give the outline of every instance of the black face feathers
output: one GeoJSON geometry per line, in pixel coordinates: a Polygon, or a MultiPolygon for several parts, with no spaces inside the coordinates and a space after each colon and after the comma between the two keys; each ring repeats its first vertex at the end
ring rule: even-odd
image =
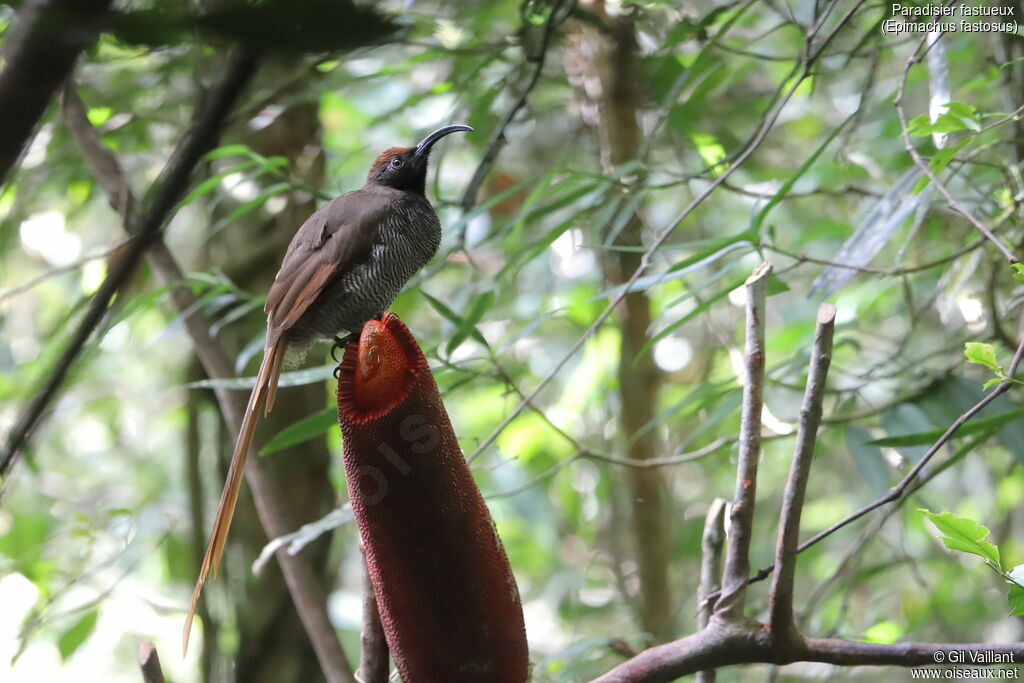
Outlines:
{"type": "Polygon", "coordinates": [[[463,131],[473,131],[470,127],[462,125],[449,125],[428,134],[416,147],[392,147],[381,154],[371,167],[367,177],[367,182],[379,184],[405,191],[424,193],[427,164],[431,149],[436,142],[451,133],[463,131]]]}

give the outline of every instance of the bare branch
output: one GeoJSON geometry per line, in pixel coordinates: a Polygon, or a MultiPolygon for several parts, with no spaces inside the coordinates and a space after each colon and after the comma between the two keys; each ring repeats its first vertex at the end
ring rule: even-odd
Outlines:
{"type": "Polygon", "coordinates": [[[740,626],[724,624],[715,617],[707,628],[696,634],[646,650],[596,679],[593,683],[666,683],[701,670],[739,664],[758,663],[786,664],[801,661],[823,662],[846,666],[877,665],[911,667],[933,665],[939,660],[934,653],[978,653],[985,656],[973,665],[998,664],[1008,661],[1020,661],[1024,654],[1024,643],[995,644],[991,643],[964,643],[946,644],[924,643],[895,643],[891,644],[856,642],[839,639],[808,639],[804,642],[780,647],[758,627],[740,626]]]}
{"type": "Polygon", "coordinates": [[[389,652],[379,613],[374,591],[365,558],[365,551],[361,546],[362,558],[362,607],[363,629],[361,635],[361,656],[357,679],[363,683],[387,683],[389,676],[389,652]]]}
{"type": "MultiPolygon", "coordinates": [[[[951,440],[956,431],[991,402],[1010,389],[1011,385],[1010,381],[1003,381],[986,396],[956,419],[943,434],[928,450],[902,480],[885,495],[817,534],[800,545],[798,551],[802,552],[831,534],[882,505],[898,500],[936,453],[951,440]]],[[[1008,372],[1011,377],[1015,374],[1024,353],[1024,335],[1016,351],[1008,372]]]]}
{"type": "MultiPolygon", "coordinates": [[[[883,505],[901,500],[922,470],[942,447],[947,444],[961,427],[994,400],[1008,391],[1013,384],[1009,381],[1003,381],[977,403],[957,418],[904,477],[884,495],[811,537],[798,546],[797,553],[802,552],[839,530],[883,505]]],[[[1024,331],[1008,370],[1008,376],[1014,377],[1024,355],[1024,331]]],[[[763,580],[772,574],[775,568],[774,563],[759,570],[748,578],[747,585],[763,580]]],[[[712,599],[718,596],[712,595],[712,599]]]]}
{"type": "Polygon", "coordinates": [[[826,303],[819,306],[815,336],[811,355],[810,368],[798,427],[795,452],[784,493],[779,525],[775,564],[778,569],[775,573],[770,593],[770,626],[773,636],[785,639],[798,637],[793,618],[793,590],[801,516],[821,417],[828,369],[831,361],[836,307],[826,303]]]}
{"type": "Polygon", "coordinates": [[[0,186],[16,163],[58,87],[70,74],[80,52],[95,41],[98,31],[98,20],[107,10],[111,0],[28,0],[21,5],[7,38],[3,57],[6,64],[0,74],[0,138],[0,186]]]}
{"type": "Polygon", "coordinates": [[[130,242],[130,238],[115,244],[97,253],[91,254],[66,265],[53,268],[17,286],[0,293],[0,303],[6,300],[20,295],[49,279],[60,274],[77,270],[92,261],[106,258],[116,253],[130,242]]]}
{"type": "Polygon", "coordinates": [[[136,215],[136,202],[124,170],[116,156],[101,140],[87,116],[87,107],[81,99],[73,82],[69,81],[62,92],[61,101],[61,117],[106,195],[111,205],[121,217],[124,225],[130,226],[136,215]]]}
{"type": "Polygon", "coordinates": [[[154,644],[150,641],[144,641],[140,643],[138,654],[138,659],[144,683],[165,683],[165,678],[159,660],[158,654],[154,644]]]}
{"type": "MultiPolygon", "coordinates": [[[[717,497],[712,503],[706,516],[701,541],[701,550],[700,581],[698,589],[698,603],[700,607],[698,618],[698,625],[702,629],[707,626],[712,615],[711,602],[707,599],[710,594],[718,590],[721,573],[721,556],[725,536],[724,517],[727,501],[717,497]]],[[[698,683],[714,683],[716,677],[714,669],[698,672],[696,679],[698,683]]]]}
{"type": "Polygon", "coordinates": [[[114,296],[129,279],[144,252],[160,237],[161,229],[186,190],[193,170],[205,152],[211,148],[219,136],[223,124],[240,94],[255,72],[256,62],[252,56],[243,54],[232,59],[223,78],[211,94],[206,105],[166,165],[153,187],[153,200],[139,218],[131,223],[129,231],[133,239],[118,256],[100,287],[93,296],[89,306],[66,348],[49,373],[45,384],[22,411],[9,434],[0,457],[0,478],[5,478],[17,456],[29,439],[45,410],[62,385],[75,360],[106,314],[114,296]]]}
{"type": "MultiPolygon", "coordinates": [[[[329,683],[355,683],[355,678],[326,611],[326,595],[318,577],[305,556],[289,554],[283,546],[275,553],[296,609],[313,646],[321,668],[329,683]]],[[[173,287],[168,294],[179,312],[191,311],[184,319],[184,325],[205,372],[212,380],[234,377],[233,363],[224,350],[211,336],[212,321],[200,310],[196,310],[194,297],[186,287],[173,287]]],[[[126,195],[121,190],[129,186],[119,163],[108,164],[96,151],[102,145],[94,128],[82,119],[84,108],[76,110],[72,106],[64,114],[76,122],[69,127],[86,161],[98,176],[104,174],[98,168],[106,168],[107,176],[102,182],[105,190],[116,192],[107,199],[116,210],[134,204],[129,188],[126,195]]],[[[274,479],[265,461],[260,458],[250,458],[247,464],[246,475],[261,524],[269,538],[281,537],[291,532],[294,526],[282,508],[274,479]]],[[[162,284],[182,283],[185,278],[180,267],[157,233],[147,258],[156,276],[162,284]]],[[[214,390],[222,414],[229,428],[235,433],[239,432],[246,403],[246,394],[215,385],[214,390]]]]}
{"type": "Polygon", "coordinates": [[[761,414],[763,407],[763,386],[765,359],[764,339],[765,333],[764,317],[767,280],[772,268],[766,261],[756,268],[745,284],[746,298],[745,365],[736,486],[731,508],[721,595],[715,607],[715,613],[726,620],[737,621],[743,617],[745,591],[749,569],[749,547],[751,542],[756,492],[756,481],[761,439],[761,414]]]}

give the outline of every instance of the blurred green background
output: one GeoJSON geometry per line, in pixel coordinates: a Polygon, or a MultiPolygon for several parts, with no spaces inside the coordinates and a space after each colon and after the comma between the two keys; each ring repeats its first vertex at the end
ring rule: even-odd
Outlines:
{"type": "MultiPolygon", "coordinates": [[[[946,33],[927,59],[907,67],[924,34],[883,35],[889,5],[844,2],[384,2],[389,21],[316,2],[301,27],[246,7],[142,0],[115,5],[120,13],[79,63],[75,77],[90,120],[120,159],[140,198],[187,127],[195,104],[222,72],[227,47],[238,41],[273,49],[166,231],[167,242],[242,375],[254,373],[263,339],[262,298],[295,228],[325,199],[360,186],[375,154],[449,123],[469,123],[477,132],[447,139],[435,152],[427,190],[445,226],[441,253],[393,306],[427,352],[464,450],[470,455],[580,340],[648,252],[650,268],[621,305],[508,427],[472,461],[523,593],[535,681],[585,681],[623,660],[616,638],[635,650],[695,631],[701,529],[712,499],[732,497],[741,388],[743,279],[764,259],[775,265],[768,302],[764,434],[752,566],[771,563],[780,497],[789,466],[817,304],[825,298],[838,306],[835,352],[803,524],[805,538],[886,492],[920,457],[935,435],[898,448],[870,444],[877,438],[942,430],[980,398],[991,371],[964,361],[965,342],[991,343],[1004,369],[1016,344],[1024,291],[1005,260],[923,175],[908,155],[894,98],[902,87],[909,139],[957,202],[1020,252],[1024,128],[1012,117],[1024,92],[1023,40],[1014,34],[946,33]],[[686,462],[643,468],[609,462],[696,454],[686,462]],[[649,247],[697,197],[701,201],[655,250],[649,247]],[[476,195],[463,196],[482,160],[494,151],[476,195]]],[[[152,639],[173,681],[306,681],[319,675],[275,566],[255,578],[248,568],[267,540],[244,499],[220,579],[208,585],[203,629],[184,661],[177,655],[181,623],[232,443],[166,289],[143,267],[123,293],[5,487],[0,514],[0,675],[5,681],[135,681],[137,642],[152,639]]],[[[877,641],[1019,641],[1024,630],[1006,603],[1006,583],[977,559],[944,549],[917,508],[955,512],[987,525],[1008,566],[1021,563],[1024,425],[1006,417],[945,447],[923,474],[935,477],[897,510],[877,512],[800,556],[796,611],[805,634],[877,641]]],[[[0,424],[7,428],[43,381],[125,233],[63,124],[55,102],[0,198],[0,424]]],[[[321,419],[303,442],[269,453],[296,525],[318,518],[346,499],[338,433],[321,419]]],[[[330,589],[329,611],[350,657],[359,652],[360,566],[355,528],[349,523],[308,548],[330,589]]],[[[334,404],[326,347],[310,355],[311,376],[282,393],[260,440],[334,404]]],[[[902,675],[794,664],[722,669],[723,681],[902,675]]],[[[749,593],[751,615],[764,618],[768,588],[761,582],[749,593]]],[[[984,413],[1002,415],[1021,405],[1015,388],[984,413]]],[[[14,10],[0,4],[0,30],[9,31],[14,10]]]]}

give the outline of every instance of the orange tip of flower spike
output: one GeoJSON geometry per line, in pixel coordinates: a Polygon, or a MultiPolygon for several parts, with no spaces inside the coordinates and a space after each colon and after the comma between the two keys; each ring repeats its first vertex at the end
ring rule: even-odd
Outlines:
{"type": "Polygon", "coordinates": [[[373,419],[387,413],[404,399],[411,388],[421,364],[421,354],[410,332],[393,313],[388,312],[379,320],[365,322],[358,341],[350,344],[346,348],[339,375],[339,410],[352,419],[373,419]]]}

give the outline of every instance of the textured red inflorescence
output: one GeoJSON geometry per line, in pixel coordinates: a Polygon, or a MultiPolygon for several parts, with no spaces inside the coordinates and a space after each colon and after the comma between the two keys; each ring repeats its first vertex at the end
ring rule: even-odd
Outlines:
{"type": "Polygon", "coordinates": [[[348,345],[341,367],[338,392],[339,419],[344,439],[344,459],[351,503],[359,527],[389,649],[405,683],[522,683],[528,679],[528,652],[521,604],[515,580],[486,506],[468,468],[424,356],[407,328],[390,312],[380,321],[369,321],[358,342],[348,345]]]}
{"type": "Polygon", "coordinates": [[[408,393],[419,370],[416,361],[419,350],[411,335],[396,335],[382,321],[370,320],[364,325],[358,344],[350,344],[344,355],[339,380],[339,410],[343,409],[350,420],[369,420],[386,413],[389,409],[403,400],[408,393]]]}

